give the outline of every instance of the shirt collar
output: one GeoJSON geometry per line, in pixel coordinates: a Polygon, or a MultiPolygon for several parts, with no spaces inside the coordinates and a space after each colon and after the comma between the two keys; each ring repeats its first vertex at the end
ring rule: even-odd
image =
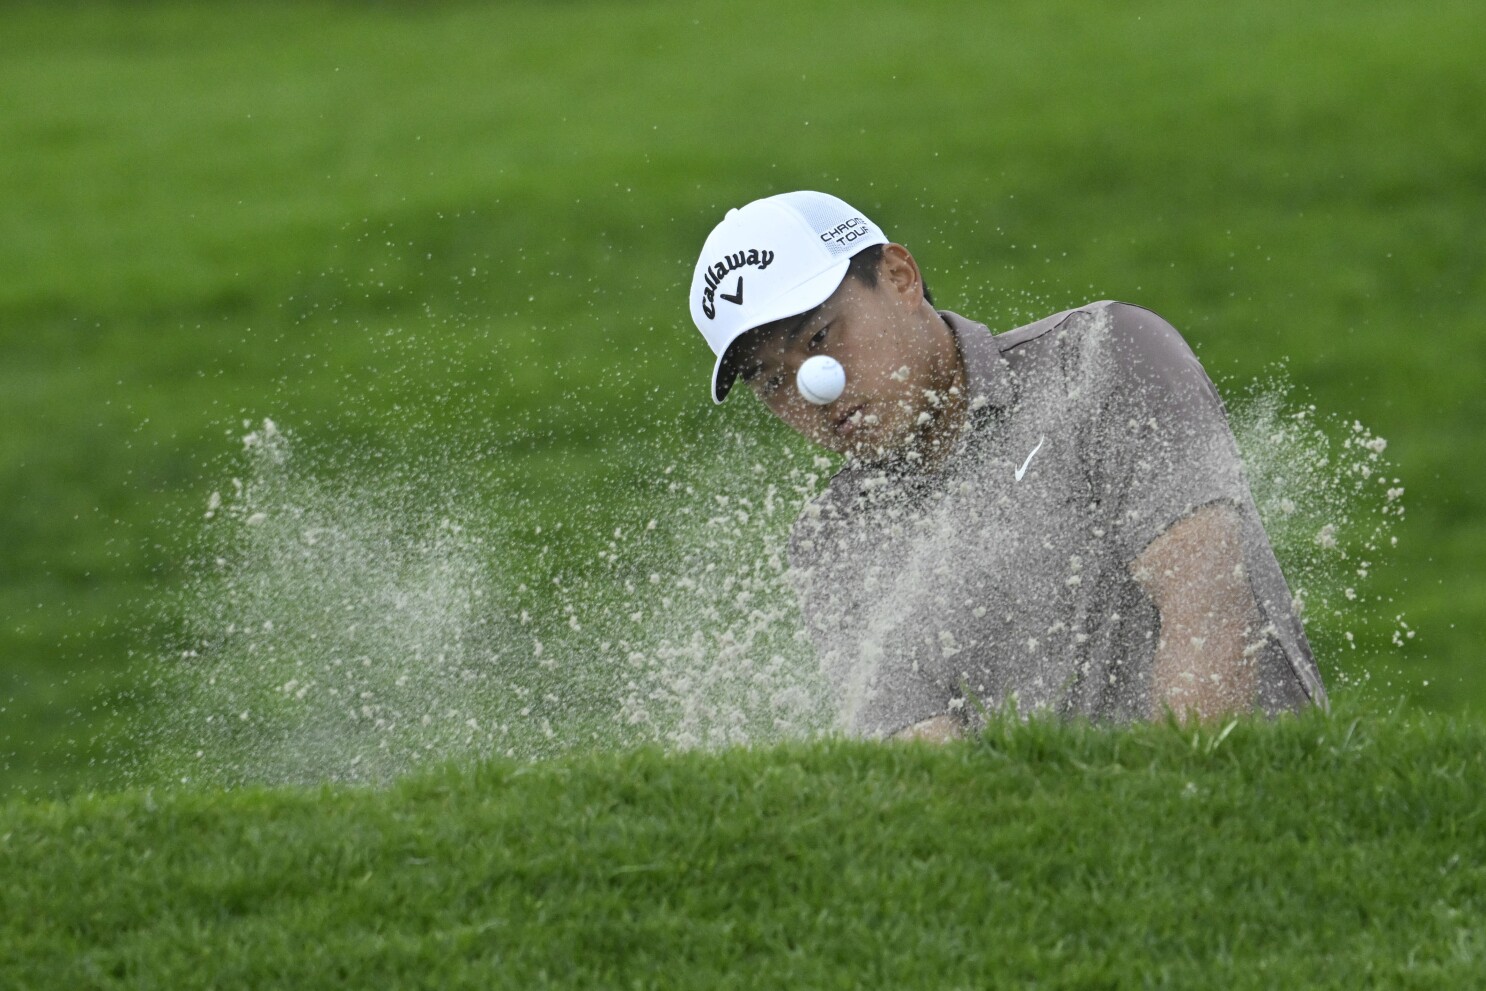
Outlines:
{"type": "Polygon", "coordinates": [[[965,369],[967,391],[972,416],[987,407],[1000,410],[1011,405],[1014,397],[1009,367],[988,327],[947,310],[940,310],[940,314],[956,340],[965,369]]]}

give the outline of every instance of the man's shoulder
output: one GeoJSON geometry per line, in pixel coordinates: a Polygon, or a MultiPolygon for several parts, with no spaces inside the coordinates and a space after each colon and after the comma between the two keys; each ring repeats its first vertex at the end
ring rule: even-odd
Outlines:
{"type": "Polygon", "coordinates": [[[1016,374],[1037,374],[1037,369],[1058,369],[1063,376],[1076,378],[1085,384],[1096,379],[1115,389],[1134,381],[1152,385],[1194,378],[1207,379],[1189,343],[1171,323],[1149,308],[1114,300],[1101,300],[1057,313],[1036,322],[993,337],[999,352],[1016,374]]]}
{"type": "Polygon", "coordinates": [[[1145,348],[1175,347],[1186,348],[1186,343],[1178,331],[1167,321],[1149,308],[1116,300],[1100,300],[1062,311],[1015,329],[994,335],[994,340],[1003,354],[1031,344],[1046,345],[1067,340],[1070,333],[1084,338],[1091,332],[1103,332],[1113,341],[1123,344],[1140,344],[1145,348]]]}

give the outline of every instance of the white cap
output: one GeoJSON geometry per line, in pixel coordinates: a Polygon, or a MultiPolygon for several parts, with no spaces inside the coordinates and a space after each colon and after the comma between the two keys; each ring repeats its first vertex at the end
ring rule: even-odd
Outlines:
{"type": "Polygon", "coordinates": [[[719,404],[733,385],[734,370],[723,366],[729,346],[748,330],[813,309],[831,296],[845,277],[851,257],[868,246],[888,243],[881,230],[858,211],[838,198],[821,192],[799,191],[767,197],[730,211],[706,239],[691,282],[690,306],[693,320],[716,355],[712,379],[712,396],[719,404]]]}

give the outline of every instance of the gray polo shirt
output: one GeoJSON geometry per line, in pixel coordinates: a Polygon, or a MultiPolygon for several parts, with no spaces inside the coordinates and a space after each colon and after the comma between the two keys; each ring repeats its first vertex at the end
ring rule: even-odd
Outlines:
{"type": "Polygon", "coordinates": [[[1325,692],[1290,594],[1258,517],[1221,399],[1178,331],[1149,310],[1109,301],[1089,304],[1001,335],[950,312],[942,312],[964,359],[971,414],[952,454],[932,470],[849,461],[796,521],[791,540],[791,572],[826,678],[837,694],[844,730],[863,735],[886,735],[941,713],[959,713],[973,724],[981,705],[994,711],[1005,705],[1120,722],[1156,715],[1150,688],[1152,661],[1160,630],[1158,611],[1130,572],[1133,560],[1172,524],[1210,503],[1229,503],[1242,519],[1245,570],[1262,617],[1247,633],[1249,657],[1259,671],[1256,707],[1270,714],[1325,703],[1325,692]]]}

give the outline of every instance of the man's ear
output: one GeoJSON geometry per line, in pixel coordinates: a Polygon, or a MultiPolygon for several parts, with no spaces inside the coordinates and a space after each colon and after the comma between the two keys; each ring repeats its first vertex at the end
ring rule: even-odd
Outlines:
{"type": "Polygon", "coordinates": [[[906,247],[895,243],[884,244],[878,275],[879,282],[902,298],[904,302],[915,305],[923,300],[923,285],[920,271],[915,260],[906,247]]]}

